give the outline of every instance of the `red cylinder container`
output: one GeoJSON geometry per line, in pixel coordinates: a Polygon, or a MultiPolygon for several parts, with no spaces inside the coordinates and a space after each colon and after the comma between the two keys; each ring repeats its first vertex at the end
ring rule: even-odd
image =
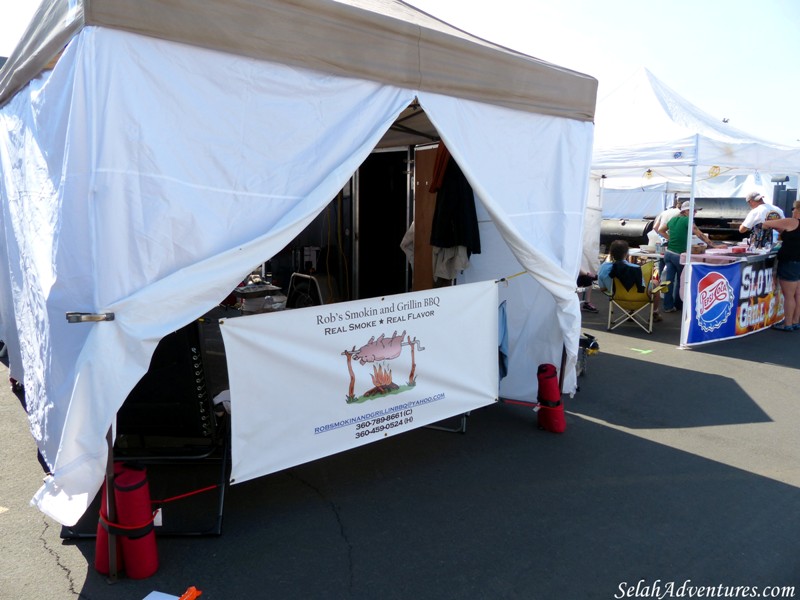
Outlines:
{"type": "MultiPolygon", "coordinates": [[[[106,524],[108,520],[107,495],[107,481],[105,481],[101,490],[101,503],[100,512],[97,529],[95,549],[95,569],[100,573],[106,575],[110,575],[109,538],[106,524]]],[[[119,537],[115,537],[116,549],[116,561],[118,573],[122,571],[124,565],[121,548],[121,541],[119,537]]],[[[118,462],[114,464],[114,471],[115,477],[121,473],[124,468],[122,463],[118,462]]]]}
{"type": "Polygon", "coordinates": [[[539,405],[537,416],[539,428],[556,433],[563,433],[566,428],[566,422],[557,373],[555,365],[545,363],[540,365],[537,370],[538,386],[537,398],[539,405]]]}
{"type": "Polygon", "coordinates": [[[115,479],[115,496],[118,526],[125,531],[125,535],[121,540],[122,553],[124,558],[126,576],[133,579],[143,579],[151,576],[158,570],[158,559],[149,486],[146,475],[146,469],[127,466],[115,479]]]}

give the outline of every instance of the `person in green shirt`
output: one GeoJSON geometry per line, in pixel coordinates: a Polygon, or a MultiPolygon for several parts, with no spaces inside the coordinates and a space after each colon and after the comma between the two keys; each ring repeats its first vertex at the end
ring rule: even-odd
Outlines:
{"type": "MultiPolygon", "coordinates": [[[[684,201],[680,208],[680,213],[665,223],[661,223],[657,231],[661,235],[668,240],[664,256],[665,266],[662,281],[668,281],[670,285],[664,297],[663,312],[674,312],[682,306],[680,298],[680,278],[683,270],[683,266],[680,261],[681,253],[686,252],[689,233],[689,221],[690,201],[684,201]]],[[[714,246],[711,240],[693,223],[693,233],[709,246],[714,246]]]]}

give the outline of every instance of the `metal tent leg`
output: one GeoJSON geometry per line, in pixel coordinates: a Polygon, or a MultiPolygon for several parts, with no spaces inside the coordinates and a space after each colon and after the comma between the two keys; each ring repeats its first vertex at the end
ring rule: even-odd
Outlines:
{"type": "Polygon", "coordinates": [[[459,425],[458,427],[449,427],[438,425],[429,425],[425,427],[431,429],[449,432],[458,433],[466,433],[466,427],[467,419],[471,412],[466,412],[461,415],[459,425]]]}
{"type": "MultiPolygon", "coordinates": [[[[113,440],[112,428],[109,428],[107,435],[108,456],[106,470],[106,486],[105,484],[107,518],[110,523],[117,523],[116,508],[114,490],[114,463],[113,440]]],[[[109,570],[109,580],[112,584],[117,581],[119,576],[117,568],[117,549],[116,536],[109,527],[108,536],[109,570]]]]}

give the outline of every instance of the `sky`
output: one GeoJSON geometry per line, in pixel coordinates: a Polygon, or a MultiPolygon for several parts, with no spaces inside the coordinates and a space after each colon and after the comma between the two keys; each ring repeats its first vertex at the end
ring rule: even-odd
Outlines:
{"type": "MultiPolygon", "coordinates": [[[[796,115],[800,99],[800,2],[793,0],[551,0],[406,0],[413,5],[464,30],[501,45],[595,77],[599,82],[598,101],[641,67],[645,67],[669,87],[711,115],[757,137],[785,144],[800,145],[800,120],[796,115]]],[[[38,0],[0,0],[0,56],[9,56],[38,5],[38,0]]]]}

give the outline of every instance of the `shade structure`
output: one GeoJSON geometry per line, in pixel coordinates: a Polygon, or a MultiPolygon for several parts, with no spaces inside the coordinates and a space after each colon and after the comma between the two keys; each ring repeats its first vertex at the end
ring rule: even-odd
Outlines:
{"type": "Polygon", "coordinates": [[[332,199],[375,147],[441,139],[446,143],[478,195],[484,250],[467,277],[482,281],[525,271],[507,290],[512,369],[498,393],[508,397],[536,397],[526,366],[560,361],[562,347],[568,350],[565,391],[575,390],[574,365],[580,322],[574,284],[581,253],[580,240],[592,138],[596,80],[480,40],[399,2],[145,2],[46,0],[0,75],[1,246],[7,260],[0,262],[2,338],[9,342],[11,374],[24,382],[33,436],[54,472],[36,496],[37,506],[63,524],[74,525],[101,486],[106,458],[105,436],[128,393],[146,371],[158,340],[206,313],[234,288],[244,272],[285,247],[332,199]],[[63,317],[70,311],[114,315],[114,321],[73,324],[63,317]],[[394,124],[422,109],[415,127],[399,130],[394,124]]]}

